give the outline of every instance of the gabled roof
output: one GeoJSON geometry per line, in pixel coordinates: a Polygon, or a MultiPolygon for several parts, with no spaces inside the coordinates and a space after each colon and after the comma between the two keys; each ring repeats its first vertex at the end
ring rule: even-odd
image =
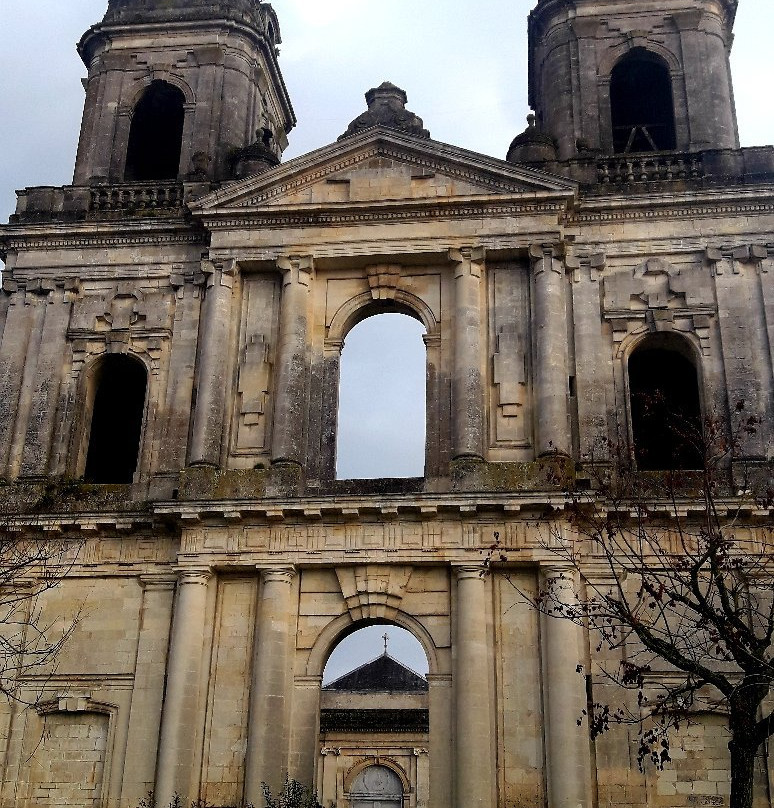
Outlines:
{"type": "Polygon", "coordinates": [[[514,196],[537,201],[571,197],[578,187],[574,182],[530,167],[515,165],[487,156],[392,129],[376,127],[297,158],[268,171],[228,185],[191,203],[194,215],[209,216],[259,213],[291,208],[295,210],[314,210],[356,205],[376,206],[393,203],[434,203],[439,200],[510,197],[514,196]]]}
{"type": "Polygon", "coordinates": [[[428,684],[427,680],[386,653],[340,677],[322,689],[328,691],[365,693],[366,692],[423,692],[428,690],[428,684]]]}

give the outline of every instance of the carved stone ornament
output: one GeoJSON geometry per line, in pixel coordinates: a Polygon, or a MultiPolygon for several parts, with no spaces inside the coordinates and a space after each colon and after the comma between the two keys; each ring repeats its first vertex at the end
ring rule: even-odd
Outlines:
{"type": "Polygon", "coordinates": [[[389,82],[384,82],[378,88],[373,88],[366,93],[366,99],[368,106],[368,110],[356,118],[349,126],[347,130],[338,140],[342,140],[366,130],[379,126],[395,129],[426,139],[430,139],[430,132],[424,128],[423,120],[415,114],[406,109],[407,95],[405,91],[389,82]]]}

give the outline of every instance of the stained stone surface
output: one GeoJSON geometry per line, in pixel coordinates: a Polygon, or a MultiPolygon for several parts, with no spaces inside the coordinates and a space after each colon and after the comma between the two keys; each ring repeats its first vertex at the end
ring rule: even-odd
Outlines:
{"type": "MultiPolygon", "coordinates": [[[[111,3],[106,21],[86,34],[80,49],[88,68],[84,120],[73,186],[24,189],[0,241],[5,266],[0,301],[0,511],[15,536],[65,541],[73,562],[65,582],[40,599],[41,613],[58,631],[80,616],[55,668],[19,683],[28,706],[0,704],[0,808],[58,805],[133,808],[153,788],[164,807],[176,793],[223,807],[262,801],[261,781],[277,790],[285,773],[315,787],[324,806],[343,805],[371,767],[387,767],[403,790],[404,808],[584,808],[728,806],[727,719],[702,715],[675,740],[673,769],[640,773],[625,735],[612,733],[590,743],[586,724],[577,725],[588,698],[609,700],[601,665],[620,661],[573,624],[542,619],[527,603],[550,582],[569,581],[546,536],[574,537],[567,492],[590,489],[590,465],[606,466],[611,438],[630,446],[629,358],[639,345],[671,346],[696,367],[702,412],[729,414],[741,398],[761,424],[733,456],[726,492],[736,493],[742,469],[770,478],[774,453],[774,148],[738,148],[727,62],[734,6],[730,0],[542,0],[530,18],[531,93],[537,121],[507,161],[434,142],[399,88],[386,84],[369,92],[369,107],[340,140],[311,154],[277,164],[295,119],[274,48],[279,35],[267,3],[159,3],[111,3]],[[427,357],[425,474],[410,480],[340,481],[335,472],[339,363],[345,336],[365,317],[385,311],[411,314],[423,324],[427,357]],[[608,97],[613,66],[634,48],[651,49],[673,76],[678,150],[614,155],[608,97]],[[85,484],[83,476],[103,370],[117,355],[132,360],[148,378],[135,473],[130,485],[85,484]],[[339,640],[363,625],[387,622],[412,631],[429,659],[425,690],[399,689],[413,677],[381,671],[392,692],[321,689],[326,661],[339,640]],[[132,113],[154,79],[175,85],[185,97],[179,176],[165,182],[127,183],[124,175],[132,113]],[[482,574],[496,534],[508,561],[482,574]],[[388,726],[369,721],[379,709],[398,719],[388,726]]],[[[729,536],[761,543],[772,513],[760,511],[728,526],[729,536]]],[[[698,478],[687,474],[685,518],[700,511],[698,478]]],[[[604,586],[602,568],[588,564],[583,576],[604,586]]],[[[759,787],[755,808],[768,806],[767,790],[759,787]]],[[[762,755],[757,784],[769,774],[762,755]]]]}

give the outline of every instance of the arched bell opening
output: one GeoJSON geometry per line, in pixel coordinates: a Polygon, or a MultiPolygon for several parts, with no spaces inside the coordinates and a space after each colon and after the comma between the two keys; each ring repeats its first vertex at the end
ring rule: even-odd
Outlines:
{"type": "Polygon", "coordinates": [[[613,69],[610,81],[610,98],[614,153],[670,151],[676,149],[676,132],[672,80],[668,66],[660,57],[643,48],[635,48],[620,60],[613,69]]]}
{"type": "Polygon", "coordinates": [[[628,375],[630,402],[631,426],[635,457],[638,469],[647,471],[700,469],[703,464],[703,441],[699,376],[693,353],[686,341],[677,335],[663,334],[649,336],[633,350],[628,361],[628,375]]]}
{"type": "Polygon", "coordinates": [[[127,182],[168,181],[177,179],[180,172],[180,167],[185,110],[185,98],[183,92],[172,84],[156,79],[148,87],[134,109],[129,136],[124,178],[127,182]]]}
{"type": "Polygon", "coordinates": [[[139,360],[123,354],[105,356],[94,369],[87,386],[85,404],[88,439],[83,477],[87,482],[97,484],[132,484],[139,460],[147,389],[147,371],[139,360]]]}

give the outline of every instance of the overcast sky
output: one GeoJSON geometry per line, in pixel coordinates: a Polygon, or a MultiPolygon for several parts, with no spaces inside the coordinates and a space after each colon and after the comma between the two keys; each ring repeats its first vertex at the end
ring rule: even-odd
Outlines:
{"type": "MultiPolygon", "coordinates": [[[[410,110],[422,116],[434,139],[503,158],[512,138],[525,128],[527,63],[526,17],[535,0],[275,0],[282,30],[281,65],[299,122],[290,139],[286,160],[332,142],[365,107],[364,92],[387,79],[407,90],[410,110]]],[[[71,181],[83,99],[81,80],[86,73],[74,46],[87,27],[101,19],[108,0],[0,0],[0,29],[4,35],[0,58],[0,221],[6,221],[15,204],[14,189],[35,185],[63,185],[71,181]]],[[[359,364],[363,394],[356,394],[361,410],[350,415],[346,474],[421,473],[422,412],[423,348],[416,323],[400,329],[393,321],[385,332],[374,319],[358,327],[372,332],[366,344],[378,344],[401,365],[400,350],[419,360],[412,382],[395,383],[381,357],[368,369],[375,352],[357,347],[356,331],[352,332],[342,360],[359,364]],[[397,404],[379,391],[401,389],[404,399],[414,403],[409,416],[397,413],[397,404]],[[404,436],[411,430],[420,453],[407,451],[404,436]],[[387,438],[381,447],[368,442],[377,433],[387,438]],[[389,469],[372,464],[364,471],[363,462],[388,463],[389,469]],[[393,461],[409,461],[405,471],[393,461]],[[380,402],[387,414],[375,415],[380,402]],[[375,395],[371,404],[363,397],[369,392],[375,395]],[[387,352],[387,339],[396,344],[387,352]],[[384,419],[393,414],[392,426],[384,419]]],[[[741,0],[732,60],[742,145],[764,145],[774,141],[774,104],[770,103],[772,66],[771,41],[774,5],[770,0],[741,0]]],[[[378,655],[380,630],[345,657],[347,668],[378,655]]],[[[420,669],[423,662],[398,652],[396,636],[396,654],[420,669]]]]}

